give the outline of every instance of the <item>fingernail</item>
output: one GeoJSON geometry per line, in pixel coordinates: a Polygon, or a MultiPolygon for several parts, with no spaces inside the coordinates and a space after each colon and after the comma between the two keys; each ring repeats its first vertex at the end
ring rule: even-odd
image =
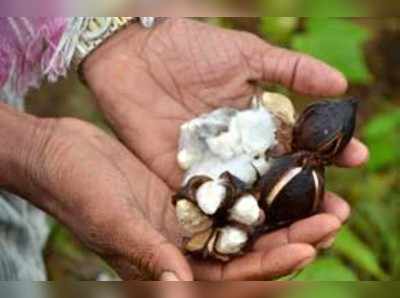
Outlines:
{"type": "Polygon", "coordinates": [[[315,257],[310,257],[306,259],[301,262],[295,267],[294,271],[298,271],[304,268],[308,265],[312,263],[315,259],[315,257]]]}
{"type": "Polygon", "coordinates": [[[318,243],[316,246],[317,249],[323,250],[331,248],[335,241],[336,237],[336,233],[332,234],[328,236],[318,243]]]}
{"type": "Polygon", "coordinates": [[[162,273],[160,280],[163,281],[171,282],[175,282],[180,281],[180,280],[175,273],[171,272],[167,272],[169,271],[162,273]]]}

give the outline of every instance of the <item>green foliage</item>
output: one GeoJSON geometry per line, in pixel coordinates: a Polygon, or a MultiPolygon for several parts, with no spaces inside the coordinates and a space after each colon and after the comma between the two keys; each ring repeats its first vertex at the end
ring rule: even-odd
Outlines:
{"type": "Polygon", "coordinates": [[[347,20],[335,19],[309,18],[306,23],[306,31],[294,37],[293,42],[293,48],[299,51],[309,54],[326,62],[341,71],[352,83],[369,83],[371,76],[366,66],[362,47],[369,37],[369,33],[366,29],[347,20]]]}
{"type": "Polygon", "coordinates": [[[260,32],[269,40],[275,43],[283,44],[287,44],[290,40],[294,31],[295,31],[298,25],[298,17],[260,17],[260,32]]]}
{"type": "Polygon", "coordinates": [[[346,266],[339,258],[333,257],[321,257],[311,265],[303,270],[299,275],[294,278],[294,280],[299,281],[357,281],[358,279],[355,273],[346,266]]]}
{"type": "Polygon", "coordinates": [[[379,280],[386,280],[387,278],[386,274],[380,266],[379,261],[377,257],[370,247],[369,247],[359,239],[357,235],[352,232],[348,227],[344,227],[339,234],[336,241],[334,248],[335,251],[344,256],[361,269],[364,270],[379,280]]]}
{"type": "Polygon", "coordinates": [[[376,171],[394,164],[400,165],[400,142],[399,138],[400,134],[400,109],[396,109],[395,111],[376,116],[368,123],[366,125],[363,130],[363,135],[370,149],[371,157],[368,166],[369,170],[376,171]]]}
{"type": "Polygon", "coordinates": [[[341,0],[282,0],[278,1],[268,0],[258,0],[258,5],[263,13],[261,15],[274,16],[284,16],[293,15],[306,17],[351,17],[366,16],[367,12],[366,7],[360,2],[341,0]]]}
{"type": "Polygon", "coordinates": [[[343,0],[301,0],[302,15],[306,16],[327,17],[351,17],[362,16],[366,15],[364,7],[353,1],[343,0]]]}

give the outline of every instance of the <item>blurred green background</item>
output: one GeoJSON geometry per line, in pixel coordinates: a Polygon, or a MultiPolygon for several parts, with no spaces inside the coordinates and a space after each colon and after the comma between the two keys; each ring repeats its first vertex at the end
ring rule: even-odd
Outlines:
{"type": "MultiPolygon", "coordinates": [[[[327,179],[329,188],[347,199],[353,207],[353,213],[351,219],[339,235],[334,248],[322,254],[314,264],[290,279],[306,281],[400,280],[400,128],[400,18],[384,18],[376,19],[273,17],[261,17],[257,18],[209,18],[201,20],[218,26],[249,31],[259,35],[269,42],[312,55],[337,68],[345,74],[350,83],[349,94],[362,99],[357,130],[358,136],[370,146],[371,154],[369,162],[364,168],[348,170],[342,169],[329,169],[327,179]]],[[[86,280],[114,278],[112,273],[100,260],[85,249],[62,227],[53,222],[53,230],[46,251],[46,259],[51,280],[72,279],[86,280]]],[[[72,74],[68,79],[53,85],[48,85],[30,95],[29,110],[36,114],[44,116],[72,116],[90,121],[107,130],[107,126],[90,99],[90,94],[72,74]]],[[[315,15],[324,16],[331,9],[339,15],[356,15],[353,2],[337,0],[327,8],[324,1],[313,1],[315,15]]],[[[288,94],[300,110],[308,101],[277,86],[272,88],[288,94]]],[[[269,5],[284,5],[289,1],[259,1],[264,9],[268,9],[269,5]]]]}

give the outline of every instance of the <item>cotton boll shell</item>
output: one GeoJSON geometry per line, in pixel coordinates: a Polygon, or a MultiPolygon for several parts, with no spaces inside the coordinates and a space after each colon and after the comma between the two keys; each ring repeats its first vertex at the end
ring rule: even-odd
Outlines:
{"type": "Polygon", "coordinates": [[[188,234],[191,235],[202,232],[208,229],[213,225],[213,221],[201,212],[199,208],[192,202],[185,199],[178,200],[176,204],[176,212],[179,223],[188,234]]]}
{"type": "Polygon", "coordinates": [[[293,148],[296,150],[305,150],[318,153],[323,158],[329,161],[342,152],[352,138],[355,128],[358,100],[340,100],[338,101],[323,101],[315,103],[307,107],[301,115],[294,128],[293,133],[293,148]]]}
{"type": "Polygon", "coordinates": [[[276,196],[268,209],[267,216],[269,223],[276,226],[280,226],[290,224],[300,219],[310,216],[318,211],[322,199],[323,191],[323,187],[322,182],[316,173],[316,171],[310,168],[305,168],[300,171],[290,180],[286,182],[286,184],[276,196]]]}
{"type": "Polygon", "coordinates": [[[322,168],[317,168],[307,165],[309,156],[303,156],[304,152],[299,154],[286,156],[275,160],[274,164],[270,171],[262,177],[259,186],[261,191],[260,198],[263,208],[266,214],[268,225],[276,227],[284,226],[302,218],[307,217],[318,211],[324,192],[324,173],[322,168]]]}
{"type": "Polygon", "coordinates": [[[199,252],[203,252],[206,248],[214,232],[212,228],[202,232],[195,235],[186,243],[185,247],[186,251],[193,253],[199,252]]]}
{"type": "Polygon", "coordinates": [[[295,121],[295,116],[296,114],[295,109],[290,99],[282,94],[265,92],[262,97],[261,103],[263,107],[264,107],[272,113],[281,119],[287,124],[294,125],[295,121]]]}
{"type": "Polygon", "coordinates": [[[214,248],[217,254],[224,255],[235,255],[241,253],[242,249],[246,246],[248,240],[248,236],[246,232],[238,228],[229,226],[218,230],[218,236],[216,240],[214,248]]]}
{"type": "Polygon", "coordinates": [[[260,220],[262,211],[259,207],[257,199],[253,195],[249,194],[238,198],[236,202],[233,206],[229,211],[229,220],[251,227],[261,223],[260,220]]]}

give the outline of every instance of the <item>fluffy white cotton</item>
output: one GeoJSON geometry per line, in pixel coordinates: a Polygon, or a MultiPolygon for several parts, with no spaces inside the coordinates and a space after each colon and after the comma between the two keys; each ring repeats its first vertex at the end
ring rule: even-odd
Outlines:
{"type": "Polygon", "coordinates": [[[271,165],[272,164],[268,161],[262,156],[261,157],[253,159],[252,162],[253,167],[255,168],[260,176],[264,175],[267,172],[271,165]]]}
{"type": "Polygon", "coordinates": [[[259,221],[260,217],[260,213],[261,211],[258,205],[258,203],[255,197],[251,195],[247,195],[242,197],[238,200],[230,211],[230,215],[231,219],[243,224],[251,226],[255,225],[259,221]]]}
{"type": "Polygon", "coordinates": [[[193,165],[197,162],[202,159],[202,156],[196,152],[192,151],[191,153],[190,151],[186,149],[183,149],[178,152],[178,156],[177,157],[178,163],[181,169],[186,170],[190,169],[193,165]]]}
{"type": "Polygon", "coordinates": [[[225,227],[220,230],[220,235],[216,243],[215,247],[217,252],[223,254],[234,254],[239,253],[248,240],[247,234],[243,231],[237,228],[233,227],[225,227]]]}
{"type": "Polygon", "coordinates": [[[214,215],[218,209],[221,205],[226,195],[226,187],[217,181],[210,181],[201,185],[201,187],[197,190],[196,197],[199,206],[204,213],[208,215],[214,215]]]}
{"type": "Polygon", "coordinates": [[[241,111],[223,108],[202,116],[184,124],[181,128],[180,148],[177,159],[179,164],[182,169],[186,170],[184,184],[192,177],[198,175],[204,175],[217,180],[222,173],[228,172],[235,176],[251,187],[256,180],[258,174],[264,174],[268,167],[268,162],[262,159],[255,160],[255,156],[263,156],[266,150],[277,144],[275,135],[276,127],[272,114],[262,107],[258,107],[252,109],[241,111]]]}
{"type": "Polygon", "coordinates": [[[269,148],[275,145],[277,141],[275,136],[276,128],[272,114],[262,108],[258,108],[239,112],[232,117],[229,126],[229,130],[214,137],[207,138],[206,142],[211,152],[223,159],[232,159],[233,157],[245,154],[252,157],[263,153],[269,148]]]}
{"type": "Polygon", "coordinates": [[[211,156],[203,160],[202,162],[195,165],[188,171],[186,173],[183,182],[183,186],[187,183],[191,177],[198,175],[202,175],[207,176],[217,181],[222,173],[228,172],[241,180],[248,185],[252,185],[256,181],[257,177],[257,172],[256,168],[252,164],[252,160],[249,156],[242,155],[229,160],[222,161],[215,157],[211,156]]]}
{"type": "Polygon", "coordinates": [[[236,117],[232,121],[232,126],[237,128],[241,137],[241,145],[243,152],[251,156],[254,156],[262,154],[269,148],[277,144],[275,135],[276,129],[272,114],[268,112],[265,109],[262,108],[254,110],[249,110],[238,113],[236,117]]]}

